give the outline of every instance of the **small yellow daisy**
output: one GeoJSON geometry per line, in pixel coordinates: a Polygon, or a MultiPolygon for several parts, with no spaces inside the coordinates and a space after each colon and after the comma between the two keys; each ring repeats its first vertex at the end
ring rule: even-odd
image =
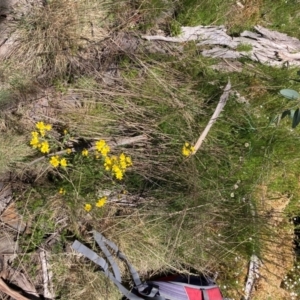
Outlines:
{"type": "Polygon", "coordinates": [[[66,191],[65,189],[61,188],[60,187],[59,194],[64,195],[65,195],[66,191]]]}
{"type": "Polygon", "coordinates": [[[60,161],[61,168],[62,167],[66,167],[67,165],[67,160],[64,158],[63,157],[60,161]]]}
{"type": "Polygon", "coordinates": [[[85,203],[84,209],[87,213],[88,212],[92,209],[92,205],[87,203],[86,205],[85,203]]]}
{"type": "Polygon", "coordinates": [[[82,150],[81,154],[83,154],[81,155],[87,157],[89,153],[87,149],[83,149],[85,150],[82,150]]]}
{"type": "Polygon", "coordinates": [[[96,207],[100,207],[104,206],[107,201],[107,197],[106,196],[101,198],[97,201],[96,206],[96,207]]]}
{"type": "Polygon", "coordinates": [[[52,156],[50,159],[49,163],[54,167],[55,167],[55,168],[59,166],[60,162],[59,161],[59,156],[52,156]]]}

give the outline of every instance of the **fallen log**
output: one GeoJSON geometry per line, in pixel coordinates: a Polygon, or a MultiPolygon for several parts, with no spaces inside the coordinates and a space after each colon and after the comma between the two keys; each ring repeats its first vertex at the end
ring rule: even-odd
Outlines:
{"type": "Polygon", "coordinates": [[[208,57],[234,59],[246,57],[254,61],[273,66],[282,66],[285,62],[292,66],[300,66],[300,42],[297,38],[291,37],[285,34],[270,30],[259,25],[254,27],[255,32],[249,31],[243,31],[239,37],[232,37],[227,34],[225,26],[207,26],[181,27],[181,34],[176,37],[169,37],[157,35],[155,36],[143,36],[143,38],[149,41],[158,41],[156,40],[175,43],[182,43],[191,41],[195,41],[198,47],[211,46],[211,49],[203,49],[202,55],[208,57]],[[239,51],[239,46],[244,45],[249,46],[249,51],[239,51]]]}

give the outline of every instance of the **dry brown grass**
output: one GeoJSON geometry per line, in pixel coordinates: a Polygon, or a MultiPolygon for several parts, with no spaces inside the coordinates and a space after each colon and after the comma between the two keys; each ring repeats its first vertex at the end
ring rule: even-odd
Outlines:
{"type": "Polygon", "coordinates": [[[78,61],[78,55],[80,51],[90,43],[98,42],[104,38],[106,30],[102,22],[106,15],[103,5],[104,1],[91,1],[81,0],[76,2],[69,0],[53,0],[47,2],[45,6],[37,5],[33,5],[32,9],[21,19],[17,22],[15,30],[13,34],[15,42],[9,57],[6,57],[6,66],[4,74],[9,77],[13,70],[14,75],[18,74],[25,77],[44,82],[54,77],[68,76],[71,64],[76,64],[78,61]]]}
{"type": "Polygon", "coordinates": [[[260,17],[260,11],[263,4],[263,0],[245,0],[239,2],[244,6],[242,7],[234,3],[229,14],[228,20],[226,24],[229,30],[233,30],[233,31],[239,28],[251,27],[257,25],[259,21],[260,17]]]}
{"type": "Polygon", "coordinates": [[[0,149],[0,173],[4,173],[10,170],[13,164],[20,162],[33,153],[32,149],[27,145],[27,141],[25,136],[17,135],[10,130],[1,133],[0,142],[2,146],[0,149]]]}

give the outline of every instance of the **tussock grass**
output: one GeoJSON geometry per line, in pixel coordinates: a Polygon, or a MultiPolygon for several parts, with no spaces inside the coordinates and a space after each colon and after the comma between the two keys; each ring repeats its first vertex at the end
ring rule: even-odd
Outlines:
{"type": "Polygon", "coordinates": [[[103,1],[75,1],[64,0],[62,1],[52,0],[43,5],[33,5],[32,9],[17,23],[15,32],[16,40],[14,49],[8,59],[7,66],[4,73],[7,76],[13,72],[32,80],[46,83],[48,81],[56,77],[61,77],[68,78],[71,73],[71,65],[75,66],[79,64],[79,52],[91,42],[98,42],[105,37],[106,32],[102,22],[106,15],[103,1]]]}

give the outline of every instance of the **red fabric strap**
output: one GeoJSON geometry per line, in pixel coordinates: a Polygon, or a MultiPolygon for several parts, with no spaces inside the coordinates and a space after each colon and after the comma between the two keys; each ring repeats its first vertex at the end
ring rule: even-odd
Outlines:
{"type": "Polygon", "coordinates": [[[202,300],[202,292],[201,290],[187,287],[185,287],[186,292],[188,296],[189,300],[202,300]]]}
{"type": "Polygon", "coordinates": [[[208,289],[204,290],[206,291],[209,297],[209,300],[222,300],[223,298],[220,291],[218,287],[214,287],[216,288],[208,289]]]}

